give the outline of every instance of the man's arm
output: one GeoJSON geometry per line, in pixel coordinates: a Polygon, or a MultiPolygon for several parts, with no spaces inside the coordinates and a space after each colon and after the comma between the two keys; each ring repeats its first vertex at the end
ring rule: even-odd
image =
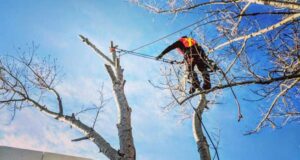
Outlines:
{"type": "Polygon", "coordinates": [[[160,59],[167,53],[174,49],[178,48],[182,48],[182,43],[179,41],[177,41],[175,42],[169,46],[164,50],[162,52],[159,56],[156,57],[157,60],[160,59]]]}

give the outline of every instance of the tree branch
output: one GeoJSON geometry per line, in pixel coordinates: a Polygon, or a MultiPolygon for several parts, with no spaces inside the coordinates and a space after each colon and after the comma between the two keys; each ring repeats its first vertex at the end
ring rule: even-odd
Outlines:
{"type": "Polygon", "coordinates": [[[138,5],[153,12],[160,14],[161,13],[175,13],[188,11],[193,9],[206,6],[211,5],[222,5],[230,3],[233,3],[228,1],[224,1],[220,0],[222,1],[212,1],[200,3],[190,6],[177,8],[168,10],[166,9],[167,10],[160,9],[151,5],[147,4],[139,4],[138,2],[138,5]]]}
{"type": "Polygon", "coordinates": [[[248,2],[258,4],[264,5],[268,5],[278,8],[285,8],[297,10],[300,10],[300,4],[296,2],[281,1],[275,0],[239,0],[237,1],[248,2]]]}
{"type": "Polygon", "coordinates": [[[256,80],[251,80],[245,81],[235,82],[228,84],[216,86],[208,90],[203,90],[192,94],[180,101],[180,105],[181,105],[187,101],[187,100],[200,94],[205,94],[221,89],[223,89],[231,87],[239,86],[243,85],[256,84],[268,84],[279,81],[291,79],[298,78],[300,77],[300,74],[293,74],[293,75],[277,77],[275,78],[270,78],[263,80],[262,79],[256,80]]]}
{"type": "Polygon", "coordinates": [[[212,6],[217,5],[221,5],[237,3],[244,2],[253,3],[257,4],[268,5],[278,8],[285,8],[297,10],[300,10],[300,3],[282,1],[266,0],[231,0],[227,1],[223,0],[216,0],[218,1],[213,1],[203,2],[192,5],[185,6],[177,8],[169,9],[162,9],[152,5],[148,4],[144,4],[137,2],[134,3],[142,7],[155,13],[161,14],[162,13],[170,13],[175,14],[179,12],[185,12],[201,7],[212,6]]]}
{"type": "Polygon", "coordinates": [[[80,37],[83,41],[84,42],[93,48],[97,53],[101,55],[101,57],[109,64],[105,64],[106,69],[111,79],[113,86],[113,91],[118,110],[118,123],[117,125],[119,138],[120,150],[118,153],[127,160],[135,160],[136,158],[136,153],[132,135],[131,116],[131,109],[128,104],[124,90],[125,80],[124,82],[123,75],[123,70],[120,65],[120,60],[116,57],[115,48],[116,46],[113,45],[113,42],[111,42],[111,48],[110,48],[113,55],[114,60],[113,61],[111,60],[106,56],[98,49],[86,38],[81,35],[80,36],[80,37]]]}
{"type": "Polygon", "coordinates": [[[110,65],[113,65],[114,64],[112,60],[109,58],[102,52],[92,43],[88,40],[90,39],[88,39],[82,35],[79,35],[79,36],[84,43],[85,43],[93,49],[94,49],[95,52],[99,55],[100,55],[100,56],[105,62],[106,63],[110,65]]]}
{"type": "Polygon", "coordinates": [[[80,131],[93,142],[97,145],[101,152],[105,155],[110,159],[117,160],[121,159],[121,157],[118,153],[118,151],[111,147],[109,143],[98,133],[91,128],[86,125],[79,120],[74,117],[76,116],[70,116],[64,115],[62,117],[59,113],[55,112],[49,110],[48,107],[44,106],[32,99],[28,97],[27,100],[27,101],[31,103],[42,112],[49,116],[50,116],[56,119],[72,126],[80,131]]]}
{"type": "Polygon", "coordinates": [[[266,120],[268,120],[271,113],[275,105],[281,96],[282,97],[284,95],[293,87],[300,81],[300,78],[299,78],[295,80],[288,86],[277,95],[274,99],[267,112],[263,118],[259,123],[254,131],[249,132],[248,134],[252,134],[258,132],[261,128],[266,120]]]}
{"type": "Polygon", "coordinates": [[[210,53],[219,49],[234,42],[242,40],[247,40],[247,39],[255,37],[261,35],[277,28],[283,25],[300,17],[300,13],[296,13],[298,14],[294,14],[273,25],[270,26],[256,32],[246,35],[235,38],[228,41],[219,45],[216,47],[208,51],[208,53],[210,53]]]}
{"type": "MultiPolygon", "coordinates": [[[[244,16],[239,16],[239,18],[235,25],[234,24],[234,29],[233,27],[232,32],[237,32],[238,28],[239,25],[243,17],[244,16]]],[[[248,2],[241,11],[239,15],[243,15],[246,11],[250,5],[252,3],[248,2]]]]}

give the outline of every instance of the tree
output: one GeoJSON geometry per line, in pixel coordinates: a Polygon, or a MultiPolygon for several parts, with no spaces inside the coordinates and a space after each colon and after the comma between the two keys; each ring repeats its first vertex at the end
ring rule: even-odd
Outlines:
{"type": "MultiPolygon", "coordinates": [[[[179,105],[192,106],[193,116],[193,125],[194,133],[201,159],[211,159],[208,143],[202,129],[202,115],[205,108],[215,101],[207,101],[206,96],[214,100],[213,96],[220,94],[220,90],[230,89],[236,99],[237,106],[239,107],[239,100],[233,87],[257,84],[252,92],[263,99],[270,99],[274,101],[263,109],[264,113],[256,129],[248,133],[257,133],[262,127],[269,126],[276,127],[299,119],[298,97],[299,93],[299,11],[299,4],[295,2],[279,1],[219,1],[197,2],[191,0],[179,1],[170,1],[166,9],[156,5],[163,3],[148,4],[144,1],[138,4],[157,13],[194,14],[202,13],[203,6],[207,15],[188,27],[193,27],[191,34],[195,36],[218,65],[221,70],[212,76],[214,87],[209,90],[202,90],[190,95],[185,93],[185,84],[181,83],[180,79],[185,73],[180,67],[171,65],[164,74],[165,80],[163,87],[170,90],[173,101],[165,108],[171,108],[179,105]],[[260,12],[247,11],[253,3],[259,4],[264,3],[270,7],[263,6],[260,12]],[[255,17],[266,16],[277,17],[276,22],[267,22],[255,17]],[[209,27],[215,30],[210,36],[199,31],[204,27],[209,27]],[[257,61],[255,54],[265,56],[257,61]],[[274,7],[287,8],[280,11],[274,9],[274,7]],[[199,95],[199,99],[194,98],[199,95]]],[[[109,58],[85,37],[80,36],[82,40],[99,54],[106,64],[105,66],[112,81],[115,100],[119,110],[119,122],[117,126],[119,135],[120,150],[112,147],[94,128],[97,119],[96,115],[94,124],[90,126],[80,121],[76,114],[66,114],[63,99],[55,87],[58,82],[57,66],[53,63],[49,65],[49,59],[39,61],[35,56],[7,57],[2,57],[0,65],[0,81],[1,107],[11,107],[13,112],[26,106],[32,106],[44,113],[58,120],[71,125],[83,133],[84,137],[73,140],[76,141],[88,139],[94,142],[102,153],[110,159],[136,159],[131,127],[131,110],[127,102],[124,92],[125,81],[123,77],[123,70],[120,66],[120,62],[114,51],[115,46],[111,45],[113,58],[109,58]],[[48,97],[56,99],[56,104],[46,102],[48,97]]],[[[100,102],[100,106],[95,108],[99,110],[104,102],[100,102]]],[[[238,119],[242,117],[239,109],[238,119]]]]}
{"type": "Polygon", "coordinates": [[[206,103],[205,97],[215,95],[228,88],[232,93],[238,108],[238,121],[243,117],[240,107],[239,98],[236,94],[234,87],[242,87],[252,85],[251,92],[259,98],[255,99],[248,99],[248,101],[259,101],[272,100],[271,105],[262,107],[262,117],[255,128],[245,134],[251,134],[256,133],[264,127],[270,126],[274,128],[282,126],[290,122],[299,121],[300,112],[298,107],[299,103],[299,93],[300,69],[299,60],[300,54],[299,50],[300,43],[299,39],[300,35],[299,21],[300,13],[300,4],[296,1],[278,1],[256,0],[252,1],[248,0],[236,1],[231,0],[225,1],[221,0],[203,1],[186,0],[184,1],[159,1],[137,0],[132,2],[152,12],[159,14],[189,15],[194,17],[197,21],[190,24],[174,33],[182,31],[186,29],[191,29],[189,35],[199,40],[200,44],[217,64],[220,71],[213,74],[213,87],[208,90],[201,90],[188,96],[185,92],[186,83],[182,83],[181,77],[184,77],[184,72],[180,67],[172,66],[163,73],[165,79],[165,83],[158,87],[170,90],[173,101],[168,104],[166,108],[171,108],[180,105],[190,105],[194,108],[193,124],[194,134],[201,160],[207,160],[211,159],[209,148],[200,123],[206,103]],[[199,95],[199,102],[195,102],[194,98],[199,95]],[[271,18],[271,22],[265,20],[271,18]],[[251,8],[254,5],[255,9],[251,8]]]}
{"type": "Polygon", "coordinates": [[[56,85],[59,83],[58,78],[58,69],[55,61],[48,57],[44,59],[39,60],[34,53],[36,48],[34,46],[31,55],[25,54],[19,57],[6,56],[0,58],[0,100],[1,108],[6,107],[10,107],[15,112],[26,106],[31,106],[39,110],[43,113],[56,119],[61,122],[68,124],[80,131],[85,136],[72,141],[91,140],[107,158],[114,160],[135,160],[136,155],[132,133],[131,122],[131,109],[124,93],[125,80],[123,78],[123,70],[120,65],[120,60],[116,56],[113,43],[111,44],[112,54],[112,58],[109,58],[84,36],[80,35],[81,40],[89,46],[104,60],[106,69],[112,81],[114,97],[118,110],[118,117],[119,117],[117,126],[119,141],[119,150],[114,148],[94,129],[98,116],[99,111],[104,104],[103,97],[99,107],[96,107],[98,112],[92,127],[80,121],[76,114],[66,114],[64,111],[65,107],[61,95],[56,89],[56,85]],[[56,99],[56,104],[49,103],[47,99],[53,97],[56,99]]]}

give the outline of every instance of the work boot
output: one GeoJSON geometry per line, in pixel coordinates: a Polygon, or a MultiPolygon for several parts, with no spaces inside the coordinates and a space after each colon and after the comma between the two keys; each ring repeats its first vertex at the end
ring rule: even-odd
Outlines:
{"type": "Polygon", "coordinates": [[[202,90],[201,87],[197,86],[196,87],[192,86],[189,91],[189,94],[191,94],[195,92],[196,91],[201,91],[202,90]]]}
{"type": "Polygon", "coordinates": [[[190,87],[189,94],[190,94],[194,93],[196,89],[194,87],[190,87]]]}
{"type": "Polygon", "coordinates": [[[207,83],[203,85],[203,89],[206,90],[211,89],[211,84],[209,83],[207,83]]]}

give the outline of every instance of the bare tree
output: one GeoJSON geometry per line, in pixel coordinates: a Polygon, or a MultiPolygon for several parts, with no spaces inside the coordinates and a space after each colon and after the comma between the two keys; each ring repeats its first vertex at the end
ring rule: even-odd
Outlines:
{"type": "Polygon", "coordinates": [[[123,70],[120,65],[120,60],[116,56],[113,44],[111,45],[113,58],[108,57],[86,38],[84,36],[80,35],[81,40],[89,46],[104,60],[106,69],[111,79],[113,87],[113,92],[118,110],[118,117],[119,117],[117,126],[119,139],[119,149],[116,149],[111,146],[108,141],[103,138],[100,133],[94,129],[100,109],[105,103],[102,96],[100,106],[94,107],[98,110],[92,127],[79,120],[77,114],[89,110],[89,109],[82,110],[76,114],[72,113],[68,114],[64,111],[65,107],[60,93],[57,91],[56,86],[59,83],[58,78],[58,69],[55,61],[48,57],[44,59],[40,60],[34,55],[35,49],[33,46],[32,53],[19,56],[21,57],[5,56],[1,57],[0,62],[0,99],[1,109],[5,107],[10,108],[14,111],[19,110],[26,106],[31,106],[37,109],[43,113],[56,119],[61,122],[68,124],[80,131],[84,136],[81,138],[75,139],[72,141],[79,141],[87,139],[96,144],[100,151],[108,158],[112,160],[135,160],[136,156],[132,133],[131,120],[131,109],[128,104],[124,91],[125,80],[123,78],[123,70]],[[52,98],[56,98],[56,104],[54,105],[46,100],[52,98]]]}
{"type": "Polygon", "coordinates": [[[210,95],[214,102],[214,96],[220,95],[221,91],[228,88],[232,93],[238,108],[238,120],[242,119],[242,113],[240,107],[239,100],[233,87],[240,86],[244,86],[255,85],[255,90],[252,89],[249,91],[261,98],[255,99],[246,99],[249,101],[255,101],[272,100],[271,105],[262,107],[262,117],[255,128],[245,134],[252,134],[258,132],[262,128],[268,126],[275,128],[300,119],[299,103],[299,95],[300,67],[299,63],[300,35],[300,4],[296,1],[244,0],[239,1],[231,0],[220,0],[202,1],[186,0],[182,1],[136,0],[132,2],[155,13],[162,14],[185,14],[195,16],[196,21],[184,28],[179,30],[190,29],[190,35],[199,41],[201,45],[206,51],[210,58],[214,60],[220,70],[212,75],[213,87],[208,90],[201,90],[193,94],[189,95],[185,93],[185,80],[181,80],[185,73],[181,67],[171,66],[164,71],[165,82],[156,87],[169,90],[173,99],[165,108],[169,110],[179,105],[187,110],[190,108],[182,106],[197,106],[195,110],[190,110],[190,112],[194,112],[193,124],[194,136],[198,146],[198,150],[200,154],[200,159],[205,160],[211,159],[208,144],[203,133],[202,124],[196,121],[201,121],[203,110],[206,106],[206,102],[205,97],[210,95]],[[201,31],[209,27],[209,35],[201,31]],[[253,6],[261,9],[247,11],[253,6]],[[265,19],[272,19],[272,22],[266,22],[265,19]],[[199,95],[199,101],[193,99],[199,95]],[[196,114],[200,118],[195,119],[196,114]]]}

